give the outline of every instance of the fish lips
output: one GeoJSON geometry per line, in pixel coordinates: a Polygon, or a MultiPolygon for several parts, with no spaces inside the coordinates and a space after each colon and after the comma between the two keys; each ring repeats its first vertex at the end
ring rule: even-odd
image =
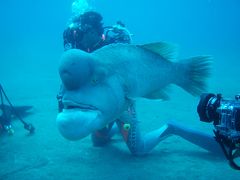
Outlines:
{"type": "Polygon", "coordinates": [[[101,118],[101,113],[99,110],[85,109],[77,108],[74,108],[70,109],[63,109],[63,112],[59,113],[56,120],[57,126],[62,136],[69,140],[76,141],[74,140],[79,140],[87,136],[91,133],[101,128],[103,123],[102,122],[100,116],[101,118]]]}

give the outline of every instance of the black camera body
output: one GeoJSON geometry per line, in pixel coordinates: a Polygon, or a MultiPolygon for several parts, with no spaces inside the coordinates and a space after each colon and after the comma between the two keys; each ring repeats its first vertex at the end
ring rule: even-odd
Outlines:
{"type": "Polygon", "coordinates": [[[224,153],[229,161],[231,166],[236,169],[240,170],[240,166],[237,165],[234,160],[240,156],[240,95],[236,95],[234,99],[223,99],[221,94],[205,93],[201,95],[199,105],[198,103],[197,111],[199,115],[201,121],[211,123],[209,122],[213,122],[214,126],[214,132],[216,141],[220,144],[222,148],[224,153]]]}
{"type": "Polygon", "coordinates": [[[200,120],[204,122],[213,122],[214,125],[216,130],[217,131],[222,135],[232,140],[232,141],[240,143],[240,104],[239,95],[236,95],[234,100],[231,100],[223,99],[221,95],[220,94],[216,95],[212,94],[202,94],[201,97],[197,110],[200,117],[200,120]]]}

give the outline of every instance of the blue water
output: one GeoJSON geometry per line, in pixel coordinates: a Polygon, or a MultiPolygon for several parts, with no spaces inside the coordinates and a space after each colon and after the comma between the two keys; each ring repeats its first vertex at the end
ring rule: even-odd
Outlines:
{"type": "MultiPolygon", "coordinates": [[[[134,43],[142,43],[153,42],[162,40],[178,44],[180,48],[180,57],[199,54],[215,54],[220,55],[216,58],[226,56],[224,61],[237,57],[240,47],[239,43],[240,39],[239,35],[240,29],[239,13],[238,9],[240,3],[236,0],[226,1],[228,0],[204,0],[200,1],[182,0],[183,1],[172,0],[126,1],[128,0],[110,2],[106,0],[100,1],[91,1],[91,5],[96,10],[103,14],[105,25],[112,25],[118,20],[122,20],[134,35],[133,38],[134,43]]],[[[71,15],[71,5],[72,1],[49,1],[45,0],[39,1],[24,0],[24,1],[13,0],[1,2],[0,11],[1,28],[0,33],[1,44],[0,45],[1,52],[0,56],[2,65],[7,65],[11,59],[16,59],[18,65],[30,63],[34,65],[36,63],[53,65],[57,60],[58,55],[63,51],[62,42],[62,32],[65,27],[67,22],[71,15]]],[[[7,72],[9,68],[4,68],[7,72]]],[[[237,64],[231,61],[235,66],[237,64]]]]}
{"type": "MultiPolygon", "coordinates": [[[[212,76],[209,81],[209,91],[216,93],[222,93],[227,97],[233,97],[236,93],[240,93],[240,74],[239,70],[240,64],[240,0],[203,0],[199,1],[189,0],[131,0],[117,0],[113,1],[105,0],[91,0],[90,5],[104,16],[104,25],[112,25],[118,20],[122,20],[133,35],[133,44],[142,44],[151,42],[164,41],[174,43],[179,46],[179,59],[197,55],[212,55],[214,58],[212,76]]],[[[43,98],[49,98],[48,102],[52,105],[52,115],[56,114],[54,107],[56,93],[60,84],[57,71],[59,58],[63,51],[63,45],[62,34],[71,15],[71,8],[72,0],[65,0],[61,1],[53,0],[42,0],[36,1],[30,0],[14,0],[4,1],[2,0],[0,4],[0,81],[8,92],[11,98],[21,104],[22,100],[26,102],[33,102],[35,106],[42,108],[43,112],[37,114],[41,117],[42,113],[49,110],[45,104],[41,104],[43,98]]],[[[158,171],[165,171],[165,169],[157,168],[157,164],[154,164],[153,170],[147,171],[150,179],[152,173],[156,179],[158,171]]],[[[221,168],[224,166],[228,172],[228,178],[237,177],[234,171],[229,168],[226,162],[224,162],[225,166],[221,164],[221,168]]],[[[172,173],[179,173],[181,169],[180,166],[176,166],[172,173]]],[[[2,167],[11,167],[6,163],[1,164],[2,167]]],[[[108,179],[114,179],[114,175],[109,175],[108,179]]],[[[155,159],[150,157],[149,164],[155,159]]],[[[209,178],[214,178],[214,173],[209,176],[209,178]]],[[[187,117],[187,110],[181,116],[185,115],[187,117]]],[[[198,176],[191,175],[192,178],[198,178],[198,176]]],[[[87,145],[86,149],[92,152],[87,145]]],[[[133,167],[137,166],[134,161],[133,167]]],[[[92,174],[86,170],[88,175],[92,174]]],[[[133,176],[133,180],[138,176],[133,176]]],[[[222,176],[217,176],[218,180],[222,176]]],[[[125,158],[126,162],[126,156],[120,155],[125,158]]],[[[89,164],[88,168],[93,167],[89,164]]],[[[53,175],[51,178],[58,177],[53,175]]],[[[89,163],[86,159],[84,162],[89,163]]],[[[47,171],[51,172],[51,168],[47,171]]],[[[37,173],[42,173],[43,170],[37,173]]],[[[29,171],[31,174],[31,167],[29,171]]],[[[168,175],[173,178],[174,176],[168,175]]]]}

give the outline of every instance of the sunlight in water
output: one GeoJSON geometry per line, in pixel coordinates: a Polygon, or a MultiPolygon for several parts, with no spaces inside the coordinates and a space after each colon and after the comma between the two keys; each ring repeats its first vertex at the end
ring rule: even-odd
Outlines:
{"type": "Polygon", "coordinates": [[[77,16],[85,12],[86,11],[90,10],[91,8],[89,4],[88,0],[75,0],[72,4],[72,11],[73,15],[76,15],[77,16]]]}

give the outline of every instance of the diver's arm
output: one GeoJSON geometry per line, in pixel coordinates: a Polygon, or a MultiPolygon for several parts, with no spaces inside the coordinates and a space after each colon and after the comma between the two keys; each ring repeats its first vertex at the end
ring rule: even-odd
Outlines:
{"type": "Polygon", "coordinates": [[[123,43],[130,44],[132,40],[131,38],[132,34],[129,31],[124,25],[123,23],[119,22],[117,22],[117,24],[113,26],[107,27],[105,28],[107,29],[105,33],[105,39],[104,44],[106,45],[114,43],[123,43]]]}
{"type": "Polygon", "coordinates": [[[64,30],[63,34],[64,48],[65,51],[70,49],[77,48],[77,44],[78,38],[81,34],[80,35],[80,30],[77,28],[69,27],[65,30],[64,30]]]}
{"type": "Polygon", "coordinates": [[[71,34],[70,36],[71,32],[71,29],[68,27],[65,31],[64,29],[63,36],[63,43],[64,49],[65,51],[72,48],[72,44],[70,38],[71,34]]]}

